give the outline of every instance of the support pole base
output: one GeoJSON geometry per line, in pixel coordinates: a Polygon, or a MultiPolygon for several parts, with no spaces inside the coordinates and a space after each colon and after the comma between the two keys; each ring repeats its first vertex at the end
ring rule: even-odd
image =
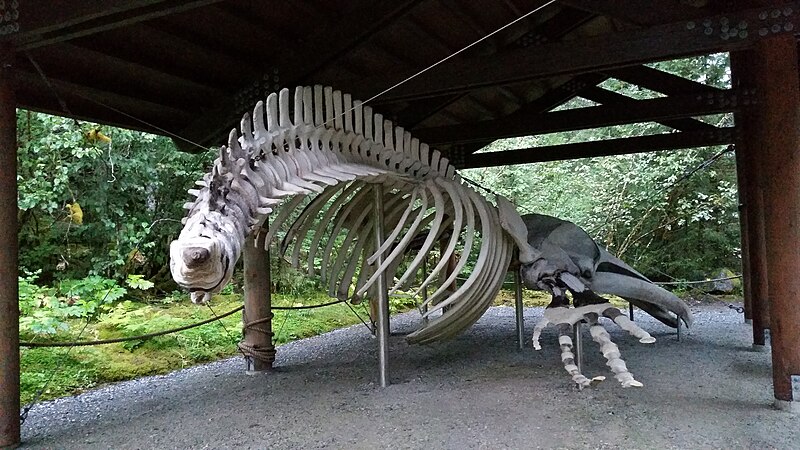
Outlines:
{"type": "Polygon", "coordinates": [[[800,402],[796,401],[788,401],[775,399],[774,404],[775,408],[779,410],[791,413],[796,415],[800,415],[800,402]]]}
{"type": "Polygon", "coordinates": [[[267,372],[270,372],[274,370],[273,365],[274,360],[272,361],[264,361],[251,357],[245,357],[244,360],[245,361],[246,373],[249,375],[254,375],[267,372]]]}
{"type": "Polygon", "coordinates": [[[762,353],[770,351],[770,348],[766,345],[753,344],[752,346],[752,350],[756,352],[762,353]]]}

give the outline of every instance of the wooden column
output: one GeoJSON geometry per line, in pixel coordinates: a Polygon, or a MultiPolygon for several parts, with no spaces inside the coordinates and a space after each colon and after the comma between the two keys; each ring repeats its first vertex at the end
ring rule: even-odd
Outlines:
{"type": "MultiPolygon", "coordinates": [[[[743,273],[747,280],[746,285],[749,289],[749,304],[752,321],[754,346],[765,346],[765,332],[770,326],[766,253],[763,194],[764,174],[762,167],[763,154],[761,148],[765,138],[765,129],[760,118],[760,110],[755,106],[749,105],[741,113],[736,115],[736,125],[740,132],[740,140],[737,144],[737,164],[741,163],[743,186],[739,186],[740,198],[744,198],[744,220],[746,224],[746,231],[741,238],[747,238],[747,271],[743,273]]],[[[731,65],[734,83],[738,88],[745,89],[756,86],[757,62],[752,51],[731,53],[731,65]]]]}
{"type": "Polygon", "coordinates": [[[18,275],[17,175],[16,101],[13,83],[13,74],[14,52],[12,47],[5,43],[0,43],[0,207],[5,214],[0,214],[0,448],[12,447],[20,443],[20,385],[18,275]]]}
{"type": "Polygon", "coordinates": [[[265,250],[264,241],[267,230],[263,230],[259,235],[258,239],[248,238],[243,249],[244,290],[243,331],[243,339],[239,346],[245,357],[246,365],[248,373],[268,371],[272,369],[276,353],[273,341],[271,302],[269,251],[265,250]]]}
{"type": "Polygon", "coordinates": [[[784,34],[760,41],[756,47],[756,63],[759,122],[763,132],[760,155],[763,165],[764,210],[769,292],[773,382],[776,405],[783,408],[795,408],[792,385],[792,375],[800,375],[800,79],[798,75],[798,55],[797,42],[792,34],[784,34]]]}
{"type": "MultiPolygon", "coordinates": [[[[744,319],[745,323],[752,324],[752,298],[750,257],[749,242],[749,234],[747,216],[747,210],[746,187],[747,183],[745,167],[744,143],[740,141],[736,145],[737,186],[738,190],[739,206],[740,238],[741,251],[743,292],[744,302],[744,319]]],[[[741,114],[736,114],[735,119],[737,126],[742,122],[741,114]]]]}

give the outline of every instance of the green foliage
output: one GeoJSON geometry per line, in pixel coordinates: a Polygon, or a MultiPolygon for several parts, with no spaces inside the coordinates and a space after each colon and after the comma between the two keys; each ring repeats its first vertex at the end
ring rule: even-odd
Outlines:
{"type": "Polygon", "coordinates": [[[153,282],[145,279],[143,275],[133,274],[129,274],[126,280],[126,284],[133,289],[146,290],[153,288],[155,286],[153,282]]]}
{"type": "Polygon", "coordinates": [[[70,319],[81,319],[90,320],[95,318],[100,314],[110,311],[115,303],[126,295],[127,289],[119,286],[115,280],[107,279],[95,275],[79,280],[63,280],[55,287],[42,287],[35,284],[38,274],[30,274],[19,278],[19,301],[21,314],[20,325],[20,332],[23,337],[31,335],[55,335],[70,331],[70,319]]]}
{"type": "MultiPolygon", "coordinates": [[[[287,295],[295,297],[300,296],[306,296],[318,292],[321,288],[320,282],[318,277],[310,277],[305,273],[292,267],[290,263],[279,257],[277,251],[272,251],[270,260],[271,268],[270,276],[271,276],[272,291],[276,293],[287,295]]],[[[303,243],[308,245],[308,242],[303,243]]]]}
{"type": "Polygon", "coordinates": [[[191,155],[176,151],[170,139],[123,129],[102,129],[97,125],[26,111],[18,111],[19,160],[18,164],[20,240],[20,266],[29,270],[40,270],[41,281],[47,283],[60,279],[80,279],[92,274],[121,280],[130,271],[150,277],[166,275],[167,247],[179,227],[177,220],[183,216],[182,205],[187,199],[186,188],[202,176],[210,162],[211,154],[191,155]],[[82,210],[82,221],[72,218],[65,206],[77,203],[82,210]]]}
{"type": "MultiPolygon", "coordinates": [[[[713,147],[544,163],[464,171],[465,175],[502,194],[518,205],[521,211],[548,214],[572,221],[586,229],[596,240],[649,276],[657,279],[668,278],[699,279],[719,267],[739,268],[740,264],[738,213],[735,158],[732,151],[717,157],[722,148],[713,147]]],[[[668,128],[657,124],[639,124],[496,141],[483,151],[495,151],[665,132],[668,128]]],[[[719,87],[728,87],[730,76],[726,55],[711,56],[654,64],[660,69],[719,87]]],[[[634,98],[646,98],[658,95],[610,78],[603,86],[634,98]]],[[[727,115],[700,118],[715,125],[729,125],[732,118],[727,115]]],[[[585,100],[579,99],[564,108],[588,106],[585,100]]]]}

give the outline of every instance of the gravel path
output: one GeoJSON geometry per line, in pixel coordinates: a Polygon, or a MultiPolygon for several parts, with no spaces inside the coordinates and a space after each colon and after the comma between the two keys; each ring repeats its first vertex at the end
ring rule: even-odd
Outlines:
{"type": "MultiPolygon", "coordinates": [[[[664,326],[638,313],[636,321],[659,340],[649,347],[612,329],[631,371],[646,385],[641,389],[622,389],[613,378],[590,390],[576,391],[562,368],[553,328],[544,331],[542,352],[516,351],[513,308],[493,307],[474,327],[454,341],[424,347],[407,345],[400,335],[391,338],[391,385],[384,390],[376,386],[376,342],[361,325],[281,346],[274,373],[247,376],[240,358],[234,358],[165,375],[116,384],[87,393],[35,406],[23,431],[24,448],[104,448],[125,449],[166,448],[488,448],[682,448],[800,448],[800,417],[773,409],[769,353],[751,351],[749,327],[741,323],[741,315],[723,305],[695,307],[696,325],[681,342],[664,326]]],[[[587,333],[584,372],[588,375],[610,375],[587,333]]],[[[409,313],[393,318],[393,332],[410,331],[419,316],[409,313]]],[[[530,308],[525,311],[527,337],[542,314],[542,308],[530,308]]]]}

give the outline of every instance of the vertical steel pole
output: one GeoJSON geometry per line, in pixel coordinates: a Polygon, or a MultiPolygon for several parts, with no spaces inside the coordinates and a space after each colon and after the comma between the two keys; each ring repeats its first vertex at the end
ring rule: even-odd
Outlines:
{"type": "MultiPolygon", "coordinates": [[[[389,328],[389,310],[388,285],[385,271],[379,275],[377,283],[377,304],[378,314],[377,333],[379,349],[378,353],[379,359],[379,379],[381,388],[389,385],[388,374],[388,354],[389,350],[388,341],[390,332],[389,328]]],[[[374,188],[375,218],[374,232],[376,245],[376,249],[382,245],[384,233],[383,223],[384,219],[384,208],[383,189],[382,185],[376,184],[374,188]]],[[[383,262],[383,256],[379,254],[376,259],[375,263],[375,267],[379,267],[383,262]]]]}
{"type": "Polygon", "coordinates": [[[800,78],[798,74],[798,47],[794,34],[787,33],[762,40],[756,44],[758,90],[759,88],[758,119],[764,132],[759,154],[763,159],[763,173],[771,175],[764,183],[765,235],[767,254],[773,382],[776,407],[800,412],[800,399],[794,397],[792,375],[800,375],[800,279],[800,251],[798,247],[800,240],[800,78]]]}
{"type": "Polygon", "coordinates": [[[634,305],[631,303],[629,303],[629,319],[632,321],[634,321],[634,305]]]}
{"type": "Polygon", "coordinates": [[[583,351],[582,334],[582,321],[578,321],[574,326],[575,338],[574,336],[575,363],[577,367],[579,372],[582,373],[582,355],[583,351]]]}
{"type": "Polygon", "coordinates": [[[20,443],[20,365],[19,342],[18,266],[17,180],[16,101],[13,83],[14,50],[8,43],[0,43],[0,207],[4,213],[0,215],[0,447],[11,447],[20,443]]]}
{"type": "Polygon", "coordinates": [[[248,373],[253,373],[271,370],[274,362],[276,353],[273,341],[271,300],[269,251],[265,247],[266,230],[261,230],[257,238],[251,237],[246,240],[243,250],[244,294],[243,327],[243,339],[239,346],[245,356],[246,369],[248,373]]]}
{"type": "MultiPolygon", "coordinates": [[[[423,305],[422,310],[422,314],[427,313],[428,307],[426,303],[428,299],[428,291],[427,287],[422,290],[421,295],[423,305]]],[[[428,274],[427,267],[427,261],[428,257],[427,255],[423,258],[421,266],[422,277],[423,283],[426,278],[428,274]]],[[[424,325],[426,325],[429,323],[429,319],[425,316],[422,320],[424,325]]]]}
{"type": "Polygon", "coordinates": [[[524,309],[522,291],[522,283],[520,271],[518,269],[514,271],[515,287],[515,302],[516,328],[518,343],[518,349],[523,350],[525,338],[524,335],[524,309]]]}

